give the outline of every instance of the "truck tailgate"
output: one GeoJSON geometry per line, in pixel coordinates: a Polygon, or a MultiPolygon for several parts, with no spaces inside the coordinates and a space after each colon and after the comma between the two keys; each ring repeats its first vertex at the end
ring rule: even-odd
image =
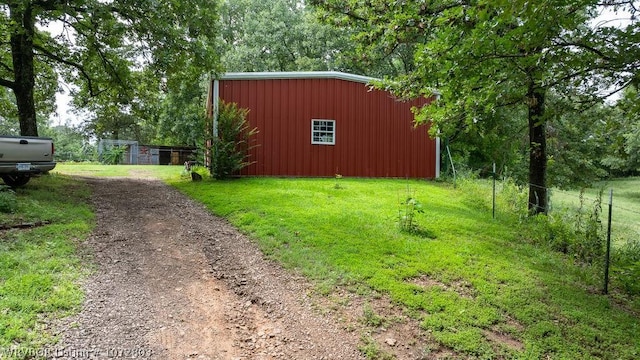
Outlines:
{"type": "Polygon", "coordinates": [[[53,161],[53,151],[52,140],[47,138],[25,137],[20,137],[0,136],[0,162],[32,162],[49,162],[53,161]]]}

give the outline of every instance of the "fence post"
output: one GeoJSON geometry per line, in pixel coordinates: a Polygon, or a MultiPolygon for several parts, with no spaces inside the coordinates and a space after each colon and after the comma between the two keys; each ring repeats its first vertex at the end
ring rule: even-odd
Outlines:
{"type": "Polygon", "coordinates": [[[603,290],[604,294],[608,294],[609,271],[610,261],[611,234],[612,212],[612,205],[613,189],[610,189],[609,203],[608,222],[607,236],[606,247],[605,268],[604,277],[604,288],[603,290]]]}
{"type": "Polygon", "coordinates": [[[450,151],[448,144],[447,144],[446,148],[452,169],[453,175],[453,182],[454,190],[456,187],[456,172],[455,168],[450,151]]]}
{"type": "Polygon", "coordinates": [[[492,215],[493,219],[495,219],[496,201],[496,165],[494,161],[493,166],[493,193],[492,200],[493,198],[492,205],[492,210],[493,208],[492,215]]]}

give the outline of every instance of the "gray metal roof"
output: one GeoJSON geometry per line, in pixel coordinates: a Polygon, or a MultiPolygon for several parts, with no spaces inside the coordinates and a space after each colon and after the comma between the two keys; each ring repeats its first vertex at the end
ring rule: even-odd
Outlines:
{"type": "Polygon", "coordinates": [[[375,78],[353,74],[334,71],[312,71],[308,72],[233,72],[222,74],[219,78],[219,80],[247,80],[270,79],[339,79],[369,84],[373,81],[380,80],[375,78]]]}
{"type": "MultiPolygon", "coordinates": [[[[368,85],[375,81],[380,81],[380,79],[371,77],[335,71],[302,71],[298,72],[231,72],[222,74],[217,80],[240,80],[291,79],[337,79],[363,83],[368,85]]],[[[439,98],[441,94],[438,90],[433,90],[433,95],[439,98]]]]}

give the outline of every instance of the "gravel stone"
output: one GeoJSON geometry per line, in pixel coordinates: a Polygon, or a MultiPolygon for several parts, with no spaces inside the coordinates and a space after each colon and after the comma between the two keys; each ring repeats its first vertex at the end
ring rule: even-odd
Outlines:
{"type": "Polygon", "coordinates": [[[205,208],[158,180],[147,178],[86,178],[93,191],[92,201],[96,214],[96,226],[92,234],[80,247],[86,261],[95,265],[95,269],[82,285],[86,296],[81,310],[78,314],[57,322],[50,330],[60,338],[59,342],[47,351],[47,359],[332,359],[363,359],[358,347],[358,334],[344,330],[338,321],[314,311],[308,294],[312,289],[307,280],[265,259],[254,243],[223,219],[211,215],[205,208]]]}

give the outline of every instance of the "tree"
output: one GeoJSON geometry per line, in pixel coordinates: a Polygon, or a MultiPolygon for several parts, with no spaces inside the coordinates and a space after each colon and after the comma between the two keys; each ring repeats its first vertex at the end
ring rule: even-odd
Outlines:
{"type": "Polygon", "coordinates": [[[332,70],[349,71],[354,63],[348,58],[343,56],[347,49],[352,47],[349,37],[351,31],[344,31],[320,22],[315,15],[313,8],[306,7],[300,0],[274,0],[270,1],[250,0],[226,0],[221,9],[221,33],[225,51],[223,58],[223,64],[227,71],[299,71],[332,70]]]}
{"type": "Polygon", "coordinates": [[[82,161],[93,160],[95,159],[96,151],[95,145],[92,145],[87,135],[83,133],[80,128],[68,124],[49,127],[43,127],[41,133],[45,136],[50,137],[53,139],[55,146],[55,156],[56,160],[69,161],[82,161]]]}
{"type": "Polygon", "coordinates": [[[604,144],[607,148],[607,153],[601,161],[604,166],[614,175],[621,176],[636,175],[640,173],[640,94],[635,85],[626,89],[621,99],[619,99],[611,116],[607,117],[604,123],[605,128],[602,135],[604,144]]]}
{"type": "Polygon", "coordinates": [[[144,71],[134,71],[129,74],[132,84],[126,89],[116,87],[105,89],[103,96],[87,99],[83,96],[77,96],[74,100],[77,107],[84,107],[84,111],[78,112],[84,120],[84,126],[85,132],[99,139],[128,140],[134,140],[147,144],[152,143],[155,138],[158,115],[161,98],[165,96],[160,89],[160,79],[152,75],[148,69],[144,71]]]}
{"type": "Polygon", "coordinates": [[[607,177],[607,172],[600,162],[607,150],[602,137],[605,130],[605,123],[615,117],[615,109],[609,105],[599,103],[584,109],[575,109],[577,100],[568,98],[560,97],[551,92],[548,97],[547,104],[547,110],[549,121],[547,128],[548,146],[548,176],[550,186],[565,188],[570,187],[587,187],[594,181],[607,177]]]}
{"type": "Polygon", "coordinates": [[[180,88],[173,91],[165,95],[159,104],[158,115],[156,126],[156,132],[155,141],[160,144],[169,145],[181,145],[201,147],[204,145],[205,131],[205,124],[203,117],[205,110],[203,106],[206,100],[206,85],[201,82],[184,83],[180,88]]]}
{"type": "MultiPolygon", "coordinates": [[[[0,85],[13,91],[22,135],[38,135],[34,95],[37,81],[45,67],[52,69],[68,83],[76,85],[75,97],[78,103],[84,105],[96,98],[133,91],[132,73],[144,68],[151,70],[154,76],[161,80],[166,91],[184,81],[192,81],[204,73],[216,70],[219,64],[215,47],[216,26],[212,26],[212,20],[217,18],[217,3],[206,0],[157,1],[153,0],[117,0],[111,1],[89,0],[78,1],[56,0],[14,0],[0,4],[0,85]],[[58,33],[46,31],[46,25],[56,25],[62,30],[58,33]]],[[[56,84],[57,76],[47,83],[56,84]]]]}
{"type": "MultiPolygon", "coordinates": [[[[55,112],[55,94],[57,90],[57,75],[53,69],[48,64],[38,63],[35,71],[40,75],[35,79],[34,101],[37,115],[36,119],[37,123],[40,126],[46,123],[49,114],[55,112]]],[[[20,124],[15,94],[10,88],[0,87],[0,134],[9,135],[20,135],[20,124]]],[[[8,54],[0,54],[0,77],[2,77],[2,58],[6,59],[8,54]]]]}
{"type": "MultiPolygon", "coordinates": [[[[432,135],[448,136],[463,128],[482,128],[500,109],[507,108],[523,111],[527,120],[529,164],[529,207],[532,213],[547,212],[547,126],[549,119],[546,104],[551,91],[560,96],[570,96],[582,103],[597,101],[635,81],[640,60],[640,50],[637,46],[638,24],[634,19],[625,29],[606,25],[592,26],[590,22],[597,16],[597,0],[532,2],[523,0],[476,1],[440,0],[429,2],[405,1],[316,0],[311,1],[332,15],[327,17],[338,26],[356,26],[368,30],[358,37],[371,47],[393,48],[403,44],[414,46],[415,69],[404,76],[396,77],[385,85],[400,95],[409,97],[438,95],[440,99],[416,111],[416,123],[432,122],[432,135]]],[[[616,7],[625,7],[635,13],[634,2],[620,2],[616,7]]]]}

